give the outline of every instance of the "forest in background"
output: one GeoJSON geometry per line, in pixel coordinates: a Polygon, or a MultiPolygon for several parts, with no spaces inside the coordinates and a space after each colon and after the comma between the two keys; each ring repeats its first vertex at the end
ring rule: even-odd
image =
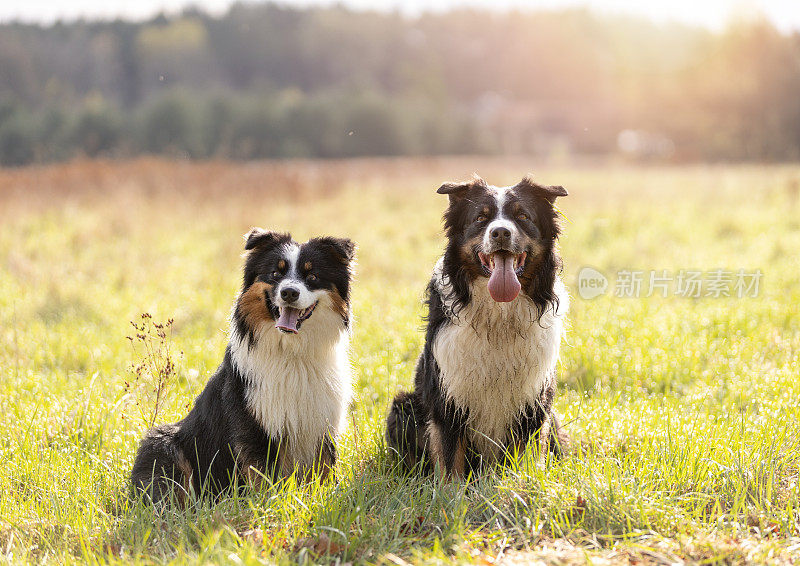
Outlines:
{"type": "Polygon", "coordinates": [[[143,21],[73,21],[48,25],[9,23],[0,25],[0,165],[14,165],[70,159],[77,156],[112,157],[153,154],[192,159],[223,158],[237,159],[464,154],[572,155],[622,153],[638,159],[671,160],[796,160],[800,155],[800,33],[783,34],[765,19],[733,22],[722,32],[678,25],[657,25],[635,17],[600,15],[584,10],[495,13],[473,9],[409,17],[394,13],[352,11],[342,7],[293,8],[268,4],[236,4],[217,17],[196,9],[143,21]]]}

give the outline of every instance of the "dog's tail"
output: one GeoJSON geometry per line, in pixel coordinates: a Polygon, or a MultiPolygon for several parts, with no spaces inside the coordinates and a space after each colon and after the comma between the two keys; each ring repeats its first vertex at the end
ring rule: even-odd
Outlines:
{"type": "Polygon", "coordinates": [[[131,481],[134,492],[146,495],[154,504],[169,500],[171,496],[179,503],[183,503],[192,486],[192,467],[180,448],[175,441],[177,426],[172,424],[159,426],[148,431],[139,446],[131,474],[131,481]]]}
{"type": "Polygon", "coordinates": [[[420,396],[417,392],[401,392],[394,398],[386,423],[386,441],[391,451],[397,454],[403,467],[408,471],[420,465],[427,470],[427,459],[425,455],[425,429],[427,418],[427,412],[420,396]]]}

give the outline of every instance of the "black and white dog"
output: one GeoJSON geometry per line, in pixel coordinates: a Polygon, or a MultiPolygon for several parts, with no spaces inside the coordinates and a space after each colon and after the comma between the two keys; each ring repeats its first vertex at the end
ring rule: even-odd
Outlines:
{"type": "Polygon", "coordinates": [[[443,184],[437,193],[449,195],[449,206],[443,217],[448,241],[444,255],[438,260],[427,290],[428,317],[425,347],[417,363],[414,391],[397,394],[387,419],[387,441],[408,469],[420,464],[425,471],[435,465],[444,476],[463,475],[483,464],[499,460],[512,451],[522,451],[532,436],[539,442],[539,449],[560,453],[560,446],[566,439],[552,407],[556,384],[556,367],[569,298],[559,276],[561,264],[555,245],[560,232],[554,200],[568,193],[560,186],[540,186],[527,177],[512,187],[494,187],[477,177],[469,182],[443,184]]]}
{"type": "Polygon", "coordinates": [[[139,446],[131,476],[132,485],[158,502],[175,486],[180,499],[190,491],[208,490],[215,494],[233,484],[250,485],[264,477],[278,479],[298,470],[304,476],[316,470],[324,477],[336,461],[336,438],[346,424],[346,413],[351,397],[351,372],[348,357],[349,338],[351,269],[355,246],[352,240],[328,237],[314,238],[303,244],[293,241],[290,235],[254,229],[247,235],[243,285],[232,313],[230,339],[225,356],[186,418],[175,424],[159,426],[149,431],[139,446]]]}

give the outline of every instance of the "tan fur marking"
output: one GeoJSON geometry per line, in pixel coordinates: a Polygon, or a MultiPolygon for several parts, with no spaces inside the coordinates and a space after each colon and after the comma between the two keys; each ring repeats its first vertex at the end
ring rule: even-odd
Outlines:
{"type": "Polygon", "coordinates": [[[193,489],[192,480],[193,470],[190,463],[181,452],[176,459],[175,464],[181,475],[181,480],[180,484],[182,489],[177,493],[178,503],[183,506],[186,497],[190,494],[193,489]]]}
{"type": "Polygon", "coordinates": [[[430,450],[433,463],[435,469],[443,479],[447,479],[448,477],[443,450],[440,428],[432,422],[429,422],[427,427],[428,441],[428,446],[430,450]]]}
{"type": "Polygon", "coordinates": [[[312,262],[310,261],[308,261],[304,264],[304,268],[306,271],[310,271],[312,268],[312,262]]]}
{"type": "Polygon", "coordinates": [[[332,304],[332,309],[343,318],[346,318],[348,315],[348,307],[346,303],[336,289],[335,289],[330,292],[330,296],[332,304]]]}
{"type": "Polygon", "coordinates": [[[463,438],[459,438],[456,449],[453,468],[453,475],[460,478],[465,477],[466,461],[466,457],[463,438]]]}
{"type": "Polygon", "coordinates": [[[546,418],[541,427],[539,433],[539,442],[537,460],[541,461],[545,460],[548,453],[550,436],[552,425],[552,418],[546,418]]]}
{"type": "Polygon", "coordinates": [[[286,264],[285,260],[281,259],[278,263],[278,268],[282,270],[285,269],[286,265],[286,264]]]}
{"type": "Polygon", "coordinates": [[[524,270],[518,277],[523,290],[527,290],[531,284],[538,269],[544,257],[544,247],[539,244],[538,242],[532,241],[531,246],[527,253],[524,270]]]}
{"type": "Polygon", "coordinates": [[[439,428],[433,422],[429,422],[427,427],[428,439],[428,445],[431,452],[432,459],[435,467],[439,469],[440,473],[445,474],[445,464],[443,454],[443,450],[439,428]]]}
{"type": "Polygon", "coordinates": [[[244,317],[249,327],[256,330],[263,322],[273,320],[273,317],[266,305],[265,298],[265,293],[273,287],[266,283],[257,281],[250,286],[239,298],[239,311],[244,317]]]}
{"type": "Polygon", "coordinates": [[[476,261],[475,248],[482,245],[482,236],[477,236],[464,243],[460,251],[462,265],[468,274],[470,279],[473,280],[484,274],[482,266],[476,261]]]}
{"type": "Polygon", "coordinates": [[[243,445],[237,445],[234,451],[236,466],[240,480],[250,489],[257,489],[261,484],[263,480],[262,470],[259,469],[258,462],[251,458],[243,445]]]}

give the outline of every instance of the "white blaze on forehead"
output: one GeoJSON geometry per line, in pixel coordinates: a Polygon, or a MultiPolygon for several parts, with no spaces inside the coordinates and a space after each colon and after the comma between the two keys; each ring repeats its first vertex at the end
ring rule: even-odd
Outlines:
{"type": "Polygon", "coordinates": [[[502,187],[490,186],[489,190],[493,195],[497,207],[498,213],[497,217],[489,223],[484,233],[483,242],[484,249],[489,250],[491,245],[491,232],[496,228],[503,227],[508,228],[512,235],[512,240],[516,238],[517,233],[517,229],[515,224],[505,216],[504,207],[511,189],[511,187],[502,187]]]}
{"type": "Polygon", "coordinates": [[[285,244],[284,251],[284,257],[288,264],[287,276],[295,277],[297,272],[297,266],[300,250],[300,246],[295,243],[285,244]]]}
{"type": "Polygon", "coordinates": [[[508,194],[511,188],[512,187],[505,187],[489,186],[489,190],[493,195],[498,209],[499,217],[502,218],[504,217],[503,212],[503,208],[507,199],[508,194]]]}
{"type": "Polygon", "coordinates": [[[299,262],[300,246],[294,243],[285,245],[284,252],[284,258],[288,264],[287,269],[286,277],[279,282],[276,291],[276,302],[279,307],[286,305],[280,295],[282,290],[288,287],[296,289],[299,293],[299,298],[290,306],[300,309],[304,309],[313,305],[327,291],[321,290],[313,291],[307,288],[306,284],[300,276],[299,267],[299,262]]]}

